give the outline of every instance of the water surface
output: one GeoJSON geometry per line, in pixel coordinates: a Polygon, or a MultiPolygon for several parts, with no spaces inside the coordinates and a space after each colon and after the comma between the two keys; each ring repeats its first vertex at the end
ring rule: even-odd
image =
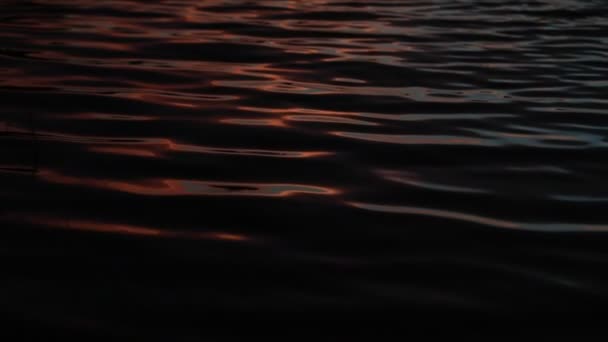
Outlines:
{"type": "Polygon", "coordinates": [[[176,341],[203,334],[206,318],[240,314],[339,318],[383,312],[420,313],[449,312],[522,316],[539,312],[585,313],[604,307],[607,297],[608,188],[606,155],[608,144],[608,6],[603,0],[373,1],[310,0],[302,1],[136,1],[0,1],[0,185],[1,254],[14,262],[6,271],[1,298],[5,316],[28,326],[112,336],[169,336],[176,341]]]}

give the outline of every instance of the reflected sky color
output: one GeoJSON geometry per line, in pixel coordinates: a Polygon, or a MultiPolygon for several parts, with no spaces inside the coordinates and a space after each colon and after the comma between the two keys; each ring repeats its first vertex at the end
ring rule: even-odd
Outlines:
{"type": "Polygon", "coordinates": [[[216,240],[236,242],[241,242],[249,241],[253,240],[245,235],[221,232],[203,232],[170,230],[165,230],[156,228],[136,226],[124,224],[89,221],[72,219],[68,220],[49,217],[38,217],[27,219],[28,222],[38,224],[48,228],[72,230],[90,232],[136,236],[141,236],[159,238],[173,238],[203,240],[216,240]]]}
{"type": "Polygon", "coordinates": [[[82,186],[149,196],[225,196],[284,197],[303,194],[320,195],[336,195],[340,192],[334,189],[315,186],[295,184],[273,184],[230,182],[221,182],[167,179],[155,179],[136,181],[127,181],[98,179],[68,176],[49,170],[44,170],[39,173],[41,178],[48,182],[66,185],[82,186]]]}
{"type": "Polygon", "coordinates": [[[124,332],[133,340],[208,340],[197,335],[214,328],[209,319],[221,316],[231,320],[244,312],[268,323],[295,316],[338,318],[372,316],[387,311],[434,314],[446,309],[452,318],[463,312],[514,314],[544,310],[552,314],[576,315],[606,306],[608,284],[603,269],[607,263],[608,137],[607,111],[608,38],[607,3],[602,0],[375,1],[371,0],[106,0],[2,1],[0,26],[0,253],[28,266],[8,266],[3,311],[27,322],[29,332],[77,327],[97,335],[106,327],[111,341],[124,332]]]}

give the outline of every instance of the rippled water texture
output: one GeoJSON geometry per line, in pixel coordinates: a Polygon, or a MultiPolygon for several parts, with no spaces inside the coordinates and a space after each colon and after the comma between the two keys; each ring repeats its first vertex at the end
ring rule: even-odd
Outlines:
{"type": "Polygon", "coordinates": [[[583,0],[243,1],[48,1],[0,1],[0,221],[2,225],[0,253],[12,263],[5,272],[1,311],[22,323],[99,334],[166,334],[176,341],[182,336],[199,336],[205,315],[246,313],[338,316],[346,313],[454,311],[516,315],[534,312],[585,312],[607,304],[608,162],[608,4],[604,1],[583,0]]]}

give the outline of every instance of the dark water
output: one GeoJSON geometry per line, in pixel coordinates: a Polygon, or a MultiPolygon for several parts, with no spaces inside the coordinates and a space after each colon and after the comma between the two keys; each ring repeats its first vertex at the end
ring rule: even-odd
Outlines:
{"type": "Polygon", "coordinates": [[[406,315],[467,314],[519,317],[541,313],[575,315],[603,310],[607,303],[608,229],[608,22],[608,2],[575,0],[401,1],[56,1],[0,1],[0,221],[2,225],[0,248],[4,261],[0,312],[17,326],[63,335],[165,337],[172,341],[196,341],[213,327],[210,320],[271,320],[324,320],[406,315]]]}

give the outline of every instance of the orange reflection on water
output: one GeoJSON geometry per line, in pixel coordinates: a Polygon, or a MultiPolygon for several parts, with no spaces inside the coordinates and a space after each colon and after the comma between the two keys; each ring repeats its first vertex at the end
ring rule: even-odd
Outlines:
{"type": "Polygon", "coordinates": [[[181,97],[162,95],[149,92],[130,92],[128,93],[123,93],[114,96],[118,96],[126,98],[155,104],[179,108],[193,109],[199,107],[198,102],[201,100],[191,97],[181,97]]]}
{"type": "Polygon", "coordinates": [[[93,112],[82,112],[80,113],[69,114],[61,115],[57,115],[56,118],[75,120],[93,120],[116,121],[149,121],[158,120],[157,117],[142,115],[118,114],[99,113],[93,112]]]}
{"type": "Polygon", "coordinates": [[[311,115],[289,115],[282,118],[288,121],[309,122],[320,123],[328,123],[347,124],[352,125],[373,126],[377,126],[380,124],[362,120],[358,120],[339,116],[335,116],[311,115]]]}
{"type": "Polygon", "coordinates": [[[107,42],[86,40],[72,40],[66,45],[70,46],[84,48],[88,48],[104,50],[125,51],[130,51],[134,50],[134,46],[130,44],[111,42],[107,42]]]}
{"type": "MultiPolygon", "coordinates": [[[[161,158],[165,153],[173,151],[176,152],[210,154],[244,156],[266,157],[277,158],[315,158],[333,155],[335,153],[328,151],[314,151],[280,150],[258,149],[234,147],[225,147],[198,145],[180,143],[167,138],[129,137],[91,136],[80,135],[47,131],[36,131],[40,140],[57,141],[80,144],[90,151],[109,154],[154,157],[161,158]]],[[[23,128],[21,131],[26,132],[23,128]]],[[[16,130],[21,128],[13,128],[16,130]]]]}
{"type": "Polygon", "coordinates": [[[265,113],[280,114],[293,114],[310,115],[325,115],[348,116],[357,116],[358,113],[326,110],[307,108],[296,107],[284,108],[268,108],[264,107],[244,106],[237,106],[239,110],[265,113]]]}
{"type": "Polygon", "coordinates": [[[93,146],[88,148],[89,151],[97,153],[112,154],[116,155],[133,156],[140,157],[153,158],[159,156],[155,152],[148,150],[140,148],[127,146],[93,146]]]}
{"type": "Polygon", "coordinates": [[[26,218],[26,222],[57,229],[61,229],[90,232],[117,234],[123,235],[168,238],[178,238],[202,240],[215,240],[239,242],[252,241],[253,239],[247,236],[241,234],[221,232],[203,232],[176,230],[169,230],[131,225],[118,223],[112,223],[74,219],[60,219],[52,217],[36,217],[34,218],[26,218]]]}
{"type": "Polygon", "coordinates": [[[148,196],[235,196],[258,197],[285,197],[302,194],[323,195],[335,195],[340,192],[335,189],[317,186],[297,184],[264,183],[224,182],[190,180],[162,179],[135,180],[131,181],[77,177],[62,174],[51,170],[43,170],[39,175],[42,179],[48,182],[67,185],[80,186],[110,190],[148,196]]]}
{"type": "MultiPolygon", "coordinates": [[[[159,138],[147,138],[140,141],[132,142],[123,142],[119,144],[114,143],[111,138],[107,138],[106,142],[96,139],[89,139],[92,145],[86,148],[91,152],[131,156],[155,158],[162,158],[164,153],[171,152],[196,153],[209,154],[261,157],[280,158],[314,158],[332,155],[333,153],[325,151],[293,151],[271,150],[229,147],[217,147],[183,144],[175,142],[169,139],[159,138]]],[[[77,139],[73,137],[75,141],[85,141],[88,139],[81,137],[77,139]]]]}
{"type": "Polygon", "coordinates": [[[413,113],[401,114],[388,114],[368,112],[358,112],[336,111],[297,107],[285,108],[272,108],[248,106],[238,106],[239,110],[263,113],[272,114],[285,114],[303,116],[353,116],[371,119],[375,119],[395,121],[423,121],[446,120],[477,120],[495,118],[509,118],[514,116],[511,114],[494,114],[490,113],[484,114],[453,113],[447,114],[417,114],[413,113]]]}
{"type": "Polygon", "coordinates": [[[237,155],[250,156],[270,157],[287,158],[311,158],[332,155],[332,152],[322,151],[293,151],[275,150],[253,149],[239,148],[217,147],[202,146],[198,145],[179,144],[167,139],[164,141],[168,144],[168,148],[173,151],[212,154],[237,155]]]}

